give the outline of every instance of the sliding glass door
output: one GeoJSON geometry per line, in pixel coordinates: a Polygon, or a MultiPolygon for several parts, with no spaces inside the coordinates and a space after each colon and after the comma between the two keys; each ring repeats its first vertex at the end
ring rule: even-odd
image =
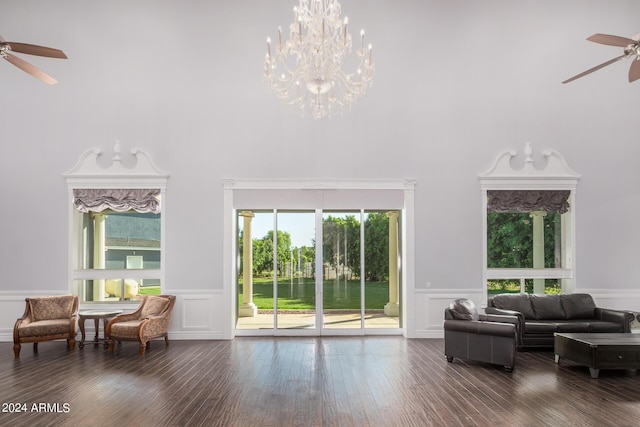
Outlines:
{"type": "Polygon", "coordinates": [[[322,288],[323,300],[323,327],[329,329],[362,328],[362,306],[363,302],[361,280],[361,212],[324,212],[322,216],[323,232],[322,240],[323,272],[322,288]]]}
{"type": "Polygon", "coordinates": [[[238,226],[237,331],[260,331],[264,334],[364,334],[365,329],[375,333],[375,329],[388,331],[401,328],[399,311],[400,267],[399,211],[331,210],[299,211],[269,210],[238,211],[237,222],[238,226]]]}
{"type": "Polygon", "coordinates": [[[278,211],[276,216],[277,220],[276,250],[275,255],[278,267],[275,271],[275,281],[277,315],[276,324],[276,329],[316,329],[316,291],[314,270],[315,266],[315,212],[282,212],[278,211]]]}

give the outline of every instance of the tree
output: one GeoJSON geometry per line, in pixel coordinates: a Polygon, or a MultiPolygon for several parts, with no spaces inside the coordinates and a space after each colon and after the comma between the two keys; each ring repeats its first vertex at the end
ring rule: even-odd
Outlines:
{"type": "Polygon", "coordinates": [[[273,270],[273,242],[265,238],[253,240],[253,250],[252,254],[253,258],[253,274],[257,276],[265,274],[271,275],[273,270]]]}
{"type": "Polygon", "coordinates": [[[487,218],[487,268],[530,268],[533,264],[532,258],[533,240],[533,226],[528,214],[524,213],[488,213],[487,218]]]}
{"type": "Polygon", "coordinates": [[[339,266],[343,266],[347,267],[351,274],[359,277],[360,269],[360,224],[355,215],[347,215],[343,218],[329,216],[323,220],[323,258],[324,262],[335,268],[339,266]]]}
{"type": "Polygon", "coordinates": [[[386,213],[382,212],[369,213],[365,223],[365,251],[364,255],[365,263],[365,280],[370,281],[383,281],[388,280],[389,266],[389,219],[386,213]]]}
{"type": "MultiPolygon", "coordinates": [[[[361,265],[360,246],[360,222],[356,215],[347,215],[343,217],[335,217],[329,216],[323,220],[323,261],[333,267],[346,266],[345,273],[351,273],[349,279],[360,276],[361,265]]],[[[388,228],[389,220],[385,212],[373,212],[368,214],[365,223],[365,280],[370,281],[383,281],[388,279],[388,228]]],[[[285,231],[278,231],[278,250],[277,271],[279,276],[283,276],[286,272],[285,265],[291,263],[293,273],[297,270],[298,258],[298,251],[300,251],[300,262],[303,266],[311,262],[311,274],[315,277],[315,246],[296,248],[291,246],[291,235],[285,231]]],[[[263,237],[252,241],[253,275],[272,274],[274,270],[273,261],[273,229],[263,237]]],[[[242,255],[243,247],[243,231],[240,231],[238,239],[238,252],[242,255]]],[[[242,257],[240,257],[240,271],[242,271],[242,257]]]]}
{"type": "Polygon", "coordinates": [[[345,242],[347,261],[345,263],[355,277],[360,277],[361,262],[360,251],[361,242],[360,233],[360,222],[354,215],[347,215],[344,220],[344,229],[346,233],[346,238],[345,242]]]}
{"type": "Polygon", "coordinates": [[[307,247],[306,245],[301,247],[296,247],[292,248],[292,252],[296,266],[298,261],[298,253],[300,253],[300,265],[295,271],[299,270],[304,277],[315,277],[315,246],[307,247]],[[310,264],[310,268],[308,271],[305,267],[310,264]]]}
{"type": "MultiPolygon", "coordinates": [[[[533,268],[533,222],[528,213],[507,212],[509,213],[487,213],[487,268],[533,268]]],[[[560,267],[560,213],[548,213],[544,220],[544,236],[545,268],[560,267]]]]}
{"type": "MultiPolygon", "coordinates": [[[[253,262],[252,271],[254,275],[258,276],[264,274],[273,274],[273,256],[274,252],[273,247],[273,230],[270,230],[267,235],[259,239],[252,239],[252,254],[253,262]]],[[[291,261],[291,252],[290,245],[291,239],[289,233],[280,231],[278,233],[278,273],[282,275],[284,264],[291,261]]],[[[238,241],[238,253],[243,254],[243,232],[241,230],[238,241]]],[[[243,271],[243,259],[240,255],[240,271],[243,271]]]]}
{"type": "MultiPolygon", "coordinates": [[[[292,262],[291,241],[291,235],[287,232],[278,230],[277,235],[277,267],[278,275],[283,276],[285,271],[284,267],[286,263],[292,262]]],[[[263,242],[264,254],[260,254],[267,258],[267,252],[273,261],[273,239],[274,233],[271,229],[262,240],[263,242]]]]}

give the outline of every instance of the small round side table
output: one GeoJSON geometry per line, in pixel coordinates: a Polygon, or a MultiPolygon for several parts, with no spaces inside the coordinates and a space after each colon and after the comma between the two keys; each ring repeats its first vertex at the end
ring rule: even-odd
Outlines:
{"type": "MultiPolygon", "coordinates": [[[[101,318],[103,322],[103,334],[105,331],[107,322],[117,315],[122,313],[124,310],[98,309],[86,310],[79,311],[79,325],[81,333],[81,340],[79,344],[80,349],[84,348],[85,338],[85,328],[84,324],[87,319],[94,319],[95,335],[93,343],[97,345],[100,341],[99,334],[99,322],[101,318]]],[[[102,338],[105,348],[107,345],[106,336],[102,338]]]]}

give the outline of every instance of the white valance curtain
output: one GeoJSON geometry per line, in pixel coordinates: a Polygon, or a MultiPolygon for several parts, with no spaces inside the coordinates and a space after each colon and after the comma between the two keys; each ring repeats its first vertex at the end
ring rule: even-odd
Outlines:
{"type": "Polygon", "coordinates": [[[570,190],[487,190],[487,212],[517,212],[526,213],[538,211],[542,211],[550,213],[566,213],[570,207],[569,202],[570,190]]]}
{"type": "Polygon", "coordinates": [[[120,212],[132,210],[141,213],[160,213],[161,207],[159,197],[161,193],[161,189],[73,189],[74,207],[80,212],[101,212],[108,209],[120,212]]]}

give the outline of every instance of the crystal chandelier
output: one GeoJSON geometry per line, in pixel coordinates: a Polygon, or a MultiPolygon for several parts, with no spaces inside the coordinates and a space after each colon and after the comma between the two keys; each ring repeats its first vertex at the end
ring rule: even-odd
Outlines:
{"type": "Polygon", "coordinates": [[[281,26],[278,31],[278,42],[273,47],[270,38],[267,39],[267,52],[265,57],[264,78],[266,85],[273,90],[281,101],[299,111],[302,116],[312,116],[317,119],[325,116],[329,116],[349,110],[372,84],[374,65],[372,61],[372,45],[364,46],[364,29],[360,33],[360,46],[355,51],[355,61],[357,65],[351,73],[343,70],[344,62],[352,51],[352,38],[348,30],[348,18],[340,19],[341,7],[337,0],[299,0],[299,5],[293,8],[294,19],[289,28],[289,39],[284,42],[281,26]]]}

